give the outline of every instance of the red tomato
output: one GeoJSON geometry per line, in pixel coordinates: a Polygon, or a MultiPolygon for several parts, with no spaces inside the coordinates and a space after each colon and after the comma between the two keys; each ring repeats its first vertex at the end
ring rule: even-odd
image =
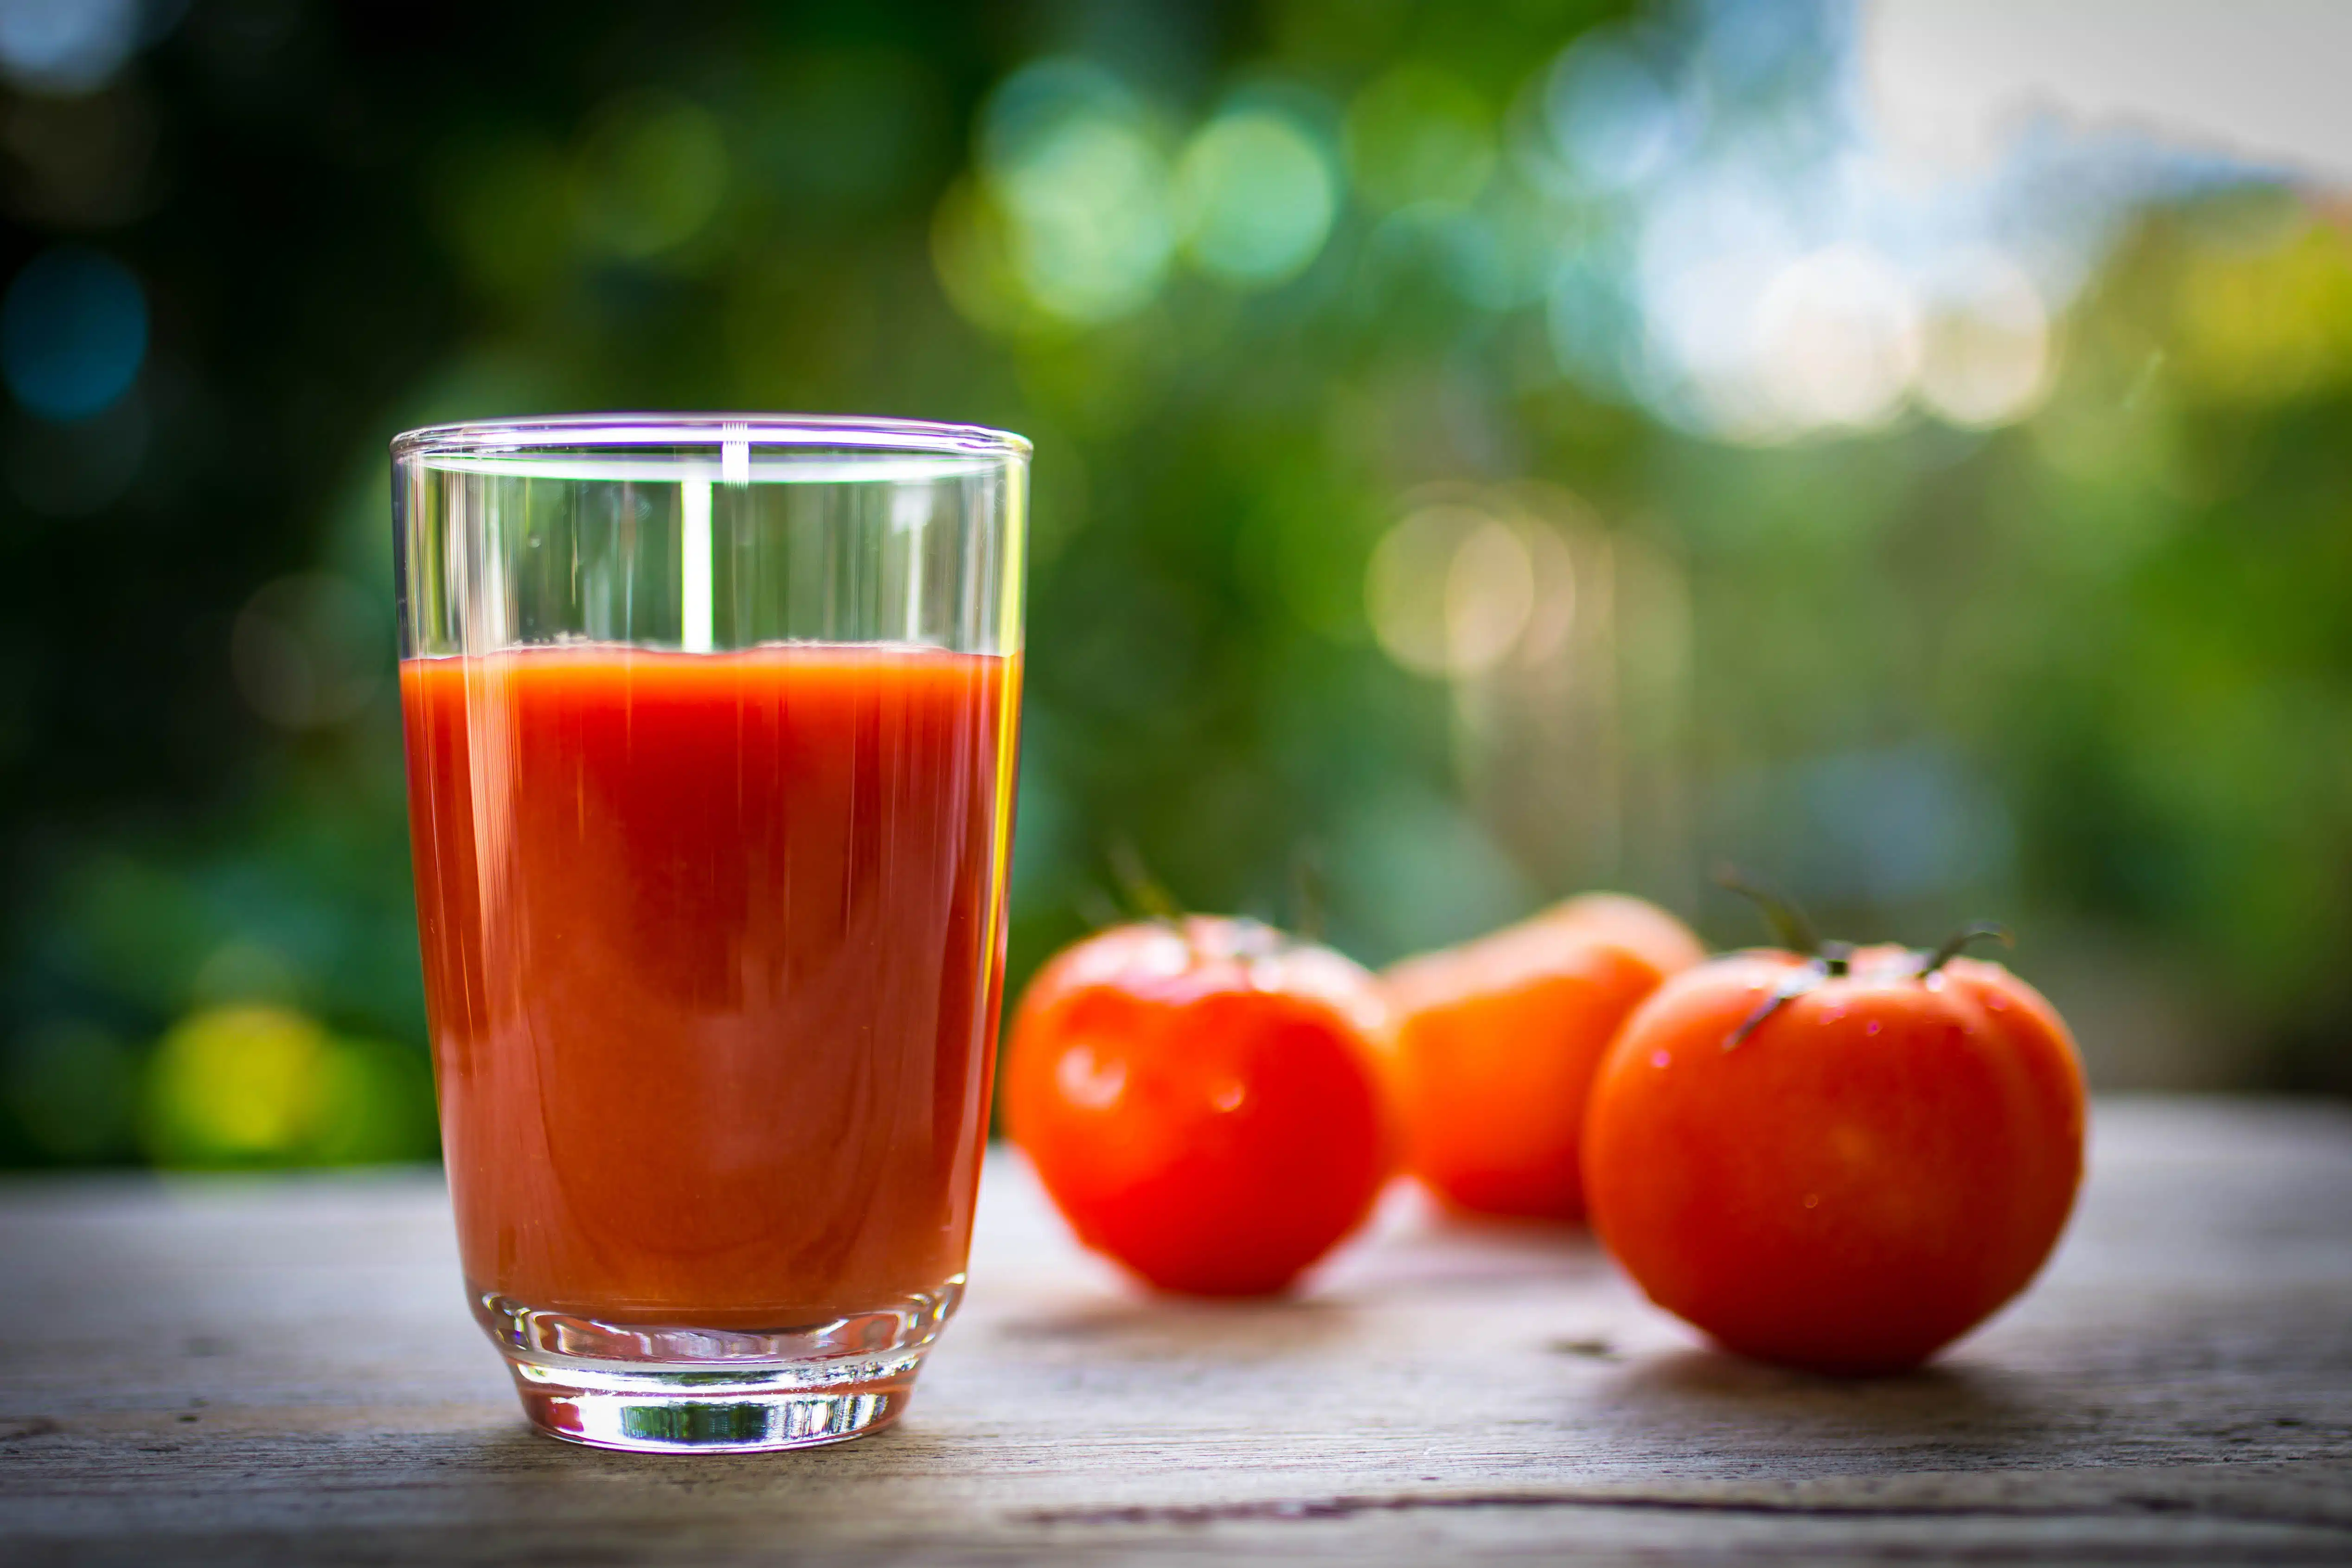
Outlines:
{"type": "Polygon", "coordinates": [[[1591,1220],[1607,1247],[1654,1301],[1738,1353],[1820,1371],[1865,1374],[1912,1367],[1970,1329],[2023,1289],[2049,1254],[2067,1218],[2081,1175],[2085,1109],[2082,1071],[2066,1028],[2044,998],[1998,965],[1958,957],[1937,967],[1918,952],[1878,946],[1825,961],[1772,950],[1727,955],[1670,980],[1632,1016],[1602,1064],[1591,1095],[1583,1146],[1591,1220]]]}
{"type": "Polygon", "coordinates": [[[1531,924],[1558,924],[1628,950],[1664,977],[1699,964],[1708,954],[1689,927],[1669,912],[1640,897],[1605,892],[1583,894],[1568,899],[1534,916],[1531,924]]]}
{"type": "Polygon", "coordinates": [[[1294,941],[1254,921],[1196,917],[1114,928],[1076,945],[1052,960],[1026,990],[1013,1022],[1004,1071],[1008,1130],[1080,1239],[1161,1289],[1210,1296],[1278,1291],[1362,1222],[1391,1169],[1391,1139],[1373,1051],[1386,1022],[1375,981],[1335,951],[1294,941]]]}
{"type": "Polygon", "coordinates": [[[1680,922],[1654,905],[1620,894],[1580,897],[1474,942],[1403,961],[1382,977],[1394,1022],[1388,1060],[1410,1170],[1447,1203],[1466,1212],[1572,1222],[1585,1212],[1578,1157],[1587,1093],[1602,1055],[1629,1013],[1669,975],[1701,961],[1705,951],[1680,922]]]}

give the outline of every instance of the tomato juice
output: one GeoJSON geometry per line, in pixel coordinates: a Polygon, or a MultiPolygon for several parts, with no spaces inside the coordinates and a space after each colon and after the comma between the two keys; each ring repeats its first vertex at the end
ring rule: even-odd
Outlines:
{"type": "Polygon", "coordinates": [[[751,1330],[807,1324],[952,1288],[965,1265],[995,1043],[1019,676],[1018,659],[908,645],[795,643],[692,654],[582,643],[404,662],[402,681],[422,944],[445,1146],[468,1289],[478,1303],[633,1323],[751,1330]]]}

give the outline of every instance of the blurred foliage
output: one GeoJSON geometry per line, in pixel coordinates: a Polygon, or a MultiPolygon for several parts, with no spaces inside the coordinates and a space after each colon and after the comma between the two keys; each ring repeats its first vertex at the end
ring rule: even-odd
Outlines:
{"type": "Polygon", "coordinates": [[[1727,857],[1789,883],[1835,930],[1924,941],[1981,914],[2024,932],[2017,966],[2071,1013],[2103,1083],[2352,1088],[2352,246],[2342,221],[2263,179],[2212,180],[2132,200],[2061,289],[2004,262],[1947,296],[1843,242],[1779,263],[1759,307],[1757,367],[1706,379],[1712,277],[1657,277],[1649,257],[1693,191],[1735,208],[1781,169],[1670,187],[1662,171],[1759,146],[1834,156],[1795,107],[1827,102],[1834,33],[1819,7],[1318,0],[1233,3],[338,8],[294,0],[205,0],[118,12],[148,30],[6,90],[0,518],[0,1163],[271,1164],[421,1155],[433,1148],[391,664],[384,440],[441,418],[616,407],[830,410],[976,421],[1023,431],[1039,450],[1013,979],[1077,932],[1122,841],[1191,904],[1286,917],[1300,859],[1319,868],[1331,937],[1369,962],[1468,935],[1576,887],[1612,883],[1659,897],[1726,942],[1754,935],[1703,873],[1727,857]]]}

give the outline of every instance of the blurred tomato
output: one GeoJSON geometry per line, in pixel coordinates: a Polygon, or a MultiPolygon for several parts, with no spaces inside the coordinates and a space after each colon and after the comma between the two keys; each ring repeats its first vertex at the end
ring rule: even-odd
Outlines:
{"type": "Polygon", "coordinates": [[[1620,1024],[1666,976],[1700,961],[1705,952],[1685,926],[1658,907],[1621,894],[1580,897],[1477,941],[1407,960],[1388,971],[1383,980],[1394,1023],[1387,1061],[1404,1134],[1406,1166],[1445,1201],[1464,1210],[1502,1216],[1574,1221],[1584,1213],[1579,1153],[1589,1082],[1620,1024]]]}
{"type": "Polygon", "coordinates": [[[1013,1025],[1004,1071],[1008,1130],[1080,1239],[1161,1289],[1213,1296],[1279,1291],[1361,1223],[1391,1170],[1391,1137],[1374,1053],[1384,1014],[1374,977],[1345,957],[1248,920],[1198,917],[1117,927],[1071,947],[1045,967],[1024,997],[1013,1025]]]}

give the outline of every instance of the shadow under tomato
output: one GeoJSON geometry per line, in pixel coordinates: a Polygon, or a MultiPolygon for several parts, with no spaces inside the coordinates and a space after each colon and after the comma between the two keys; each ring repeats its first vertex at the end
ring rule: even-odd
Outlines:
{"type": "Polygon", "coordinates": [[[2029,1379],[1967,1362],[1933,1364],[1909,1373],[1864,1377],[1837,1377],[1775,1366],[1710,1348],[1654,1354],[1627,1364],[1614,1375],[1604,1402],[1618,1418],[1661,1435],[1676,1432],[1702,1438],[1727,1458],[1801,1452],[1843,1469],[1864,1454],[1887,1468],[1965,1464],[1971,1459],[2015,1459],[2022,1451],[2052,1446],[2067,1422],[2029,1379]]]}
{"type": "Polygon", "coordinates": [[[1389,1223],[1362,1243],[1339,1252],[1314,1275],[1318,1290],[1347,1295],[1360,1292],[1388,1301],[1413,1296],[1438,1299],[1518,1285],[1549,1289],[1581,1289],[1610,1278],[1612,1267],[1590,1230],[1579,1225],[1460,1215],[1426,1207],[1389,1223]]]}
{"type": "Polygon", "coordinates": [[[1195,1357],[1226,1363],[1328,1352],[1350,1339],[1358,1314],[1347,1301],[1298,1294],[1231,1300],[1140,1293],[1097,1298],[1003,1319],[992,1325],[994,1334],[1028,1345],[1062,1344],[1084,1347],[1087,1355],[1162,1360],[1195,1357]]]}

